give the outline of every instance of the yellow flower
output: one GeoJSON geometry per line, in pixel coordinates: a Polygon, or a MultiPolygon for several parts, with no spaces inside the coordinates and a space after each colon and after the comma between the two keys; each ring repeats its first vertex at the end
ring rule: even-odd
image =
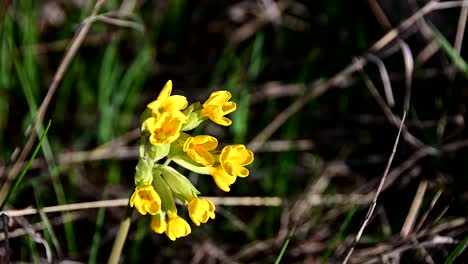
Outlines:
{"type": "Polygon", "coordinates": [[[218,144],[217,139],[211,136],[205,135],[199,135],[194,137],[190,137],[186,140],[184,144],[183,149],[193,160],[203,165],[207,166],[211,166],[215,162],[215,158],[209,151],[216,149],[218,144]]]}
{"type": "Polygon", "coordinates": [[[173,116],[170,112],[165,112],[161,114],[160,118],[157,119],[153,117],[148,118],[145,122],[148,129],[151,134],[150,138],[150,142],[154,145],[161,145],[174,142],[179,136],[183,121],[181,119],[173,116]]]}
{"type": "Polygon", "coordinates": [[[232,176],[227,173],[222,167],[223,166],[218,166],[216,167],[212,167],[211,170],[211,174],[217,186],[222,190],[226,192],[230,192],[230,188],[229,186],[233,184],[236,180],[236,176],[232,176]]]}
{"type": "Polygon", "coordinates": [[[161,200],[159,196],[154,189],[152,185],[140,185],[135,188],[135,190],[130,199],[130,207],[136,206],[135,207],[140,214],[145,215],[148,213],[154,215],[160,212],[161,208],[161,200]]]}
{"type": "Polygon", "coordinates": [[[250,164],[253,162],[254,158],[252,151],[248,150],[244,145],[240,144],[238,145],[230,145],[223,148],[219,157],[221,165],[226,172],[227,173],[232,176],[247,177],[249,174],[249,170],[243,167],[250,164]]]}
{"type": "Polygon", "coordinates": [[[153,217],[150,225],[152,230],[157,233],[161,234],[165,232],[167,227],[167,224],[162,213],[160,213],[154,216],[153,217]]]}
{"type": "Polygon", "coordinates": [[[186,236],[191,233],[191,229],[189,224],[182,218],[177,215],[177,213],[174,213],[169,211],[168,213],[169,217],[168,224],[167,222],[166,235],[173,241],[175,241],[177,237],[178,238],[186,236]]]}
{"type": "Polygon", "coordinates": [[[209,218],[214,219],[215,217],[215,206],[212,201],[202,198],[196,198],[191,200],[188,206],[189,214],[190,217],[193,222],[198,226],[202,223],[206,223],[207,222],[209,218]]]}
{"type": "Polygon", "coordinates": [[[186,120],[186,116],[180,111],[187,107],[188,103],[186,97],[179,95],[170,95],[172,90],[172,82],[173,81],[169,80],[164,87],[156,100],[148,104],[147,107],[151,109],[153,116],[158,120],[164,112],[168,112],[172,113],[174,117],[179,117],[184,123],[186,120]]]}
{"type": "Polygon", "coordinates": [[[202,113],[214,122],[220,125],[228,126],[233,122],[224,116],[236,110],[236,103],[232,102],[228,102],[232,95],[227,91],[218,91],[212,93],[207,101],[204,103],[202,113]]]}

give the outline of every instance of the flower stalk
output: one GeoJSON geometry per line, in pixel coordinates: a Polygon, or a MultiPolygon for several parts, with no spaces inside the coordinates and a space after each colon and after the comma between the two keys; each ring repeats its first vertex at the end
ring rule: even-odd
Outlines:
{"type": "Polygon", "coordinates": [[[108,264],[115,264],[119,263],[119,260],[126,240],[131,223],[131,220],[133,211],[131,207],[127,205],[125,212],[123,220],[122,220],[113,245],[110,256],[108,260],[108,264]]]}

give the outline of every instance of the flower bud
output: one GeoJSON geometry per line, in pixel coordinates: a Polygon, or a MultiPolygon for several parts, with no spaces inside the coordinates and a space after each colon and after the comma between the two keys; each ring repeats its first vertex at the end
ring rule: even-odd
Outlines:
{"type": "Polygon", "coordinates": [[[168,155],[170,148],[170,144],[156,145],[150,144],[147,149],[147,153],[150,159],[155,162],[160,160],[168,155]]]}
{"type": "Polygon", "coordinates": [[[144,159],[140,159],[136,167],[136,172],[134,180],[135,180],[135,184],[136,186],[143,185],[151,185],[153,178],[151,170],[146,160],[144,159]]]}
{"type": "Polygon", "coordinates": [[[190,201],[196,197],[200,193],[192,184],[188,179],[172,167],[168,166],[162,166],[161,169],[162,174],[165,180],[173,192],[176,197],[183,203],[190,201]]]}

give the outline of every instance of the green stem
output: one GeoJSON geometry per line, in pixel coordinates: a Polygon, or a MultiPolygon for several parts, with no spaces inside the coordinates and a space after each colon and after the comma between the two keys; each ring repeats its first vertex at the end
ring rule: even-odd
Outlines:
{"type": "Polygon", "coordinates": [[[163,165],[161,166],[163,167],[168,166],[168,165],[172,160],[173,159],[168,157],[165,161],[163,165]]]}
{"type": "Polygon", "coordinates": [[[112,249],[111,254],[108,260],[108,264],[117,264],[119,261],[122,251],[123,247],[125,243],[128,232],[130,227],[132,214],[133,212],[132,208],[128,205],[126,209],[124,217],[121,223],[115,240],[112,249]]]}

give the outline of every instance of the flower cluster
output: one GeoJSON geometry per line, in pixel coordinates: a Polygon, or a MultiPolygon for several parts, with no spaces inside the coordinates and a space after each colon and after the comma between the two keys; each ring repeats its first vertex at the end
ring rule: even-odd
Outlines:
{"type": "Polygon", "coordinates": [[[229,145],[219,150],[217,138],[209,135],[191,135],[186,132],[195,128],[204,121],[208,119],[222,126],[229,126],[232,122],[226,115],[236,110],[236,103],[229,101],[232,95],[227,91],[221,91],[213,92],[203,105],[198,102],[188,105],[187,99],[180,95],[171,95],[172,89],[172,82],[168,81],[155,101],[149,103],[141,119],[142,142],[140,146],[140,158],[136,167],[135,182],[136,187],[130,199],[130,206],[135,208],[141,215],[152,214],[151,229],[157,233],[164,233],[172,240],[191,234],[191,226],[177,214],[175,198],[184,204],[188,204],[188,214],[193,223],[198,226],[202,223],[215,218],[215,205],[208,199],[198,197],[199,192],[188,179],[171,166],[171,162],[194,172],[201,174],[211,175],[219,188],[227,192],[238,177],[245,177],[249,176],[249,171],[245,166],[253,162],[253,153],[243,145],[229,145]],[[149,144],[145,143],[149,137],[149,144]]]}

